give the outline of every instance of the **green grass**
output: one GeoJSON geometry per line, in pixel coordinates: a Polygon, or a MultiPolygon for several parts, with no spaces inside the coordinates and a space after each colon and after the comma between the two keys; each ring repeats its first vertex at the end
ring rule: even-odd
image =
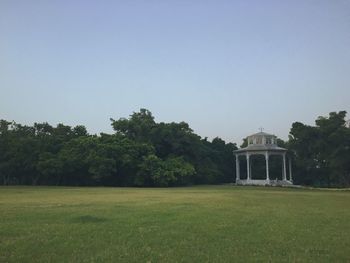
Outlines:
{"type": "Polygon", "coordinates": [[[203,186],[199,187],[158,189],[124,188],[79,188],[57,187],[0,187],[0,262],[248,262],[350,262],[350,191],[342,191],[222,186],[203,186]]]}

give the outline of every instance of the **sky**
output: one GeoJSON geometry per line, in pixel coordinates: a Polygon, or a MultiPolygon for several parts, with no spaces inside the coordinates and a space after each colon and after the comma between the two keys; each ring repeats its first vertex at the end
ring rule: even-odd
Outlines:
{"type": "Polygon", "coordinates": [[[143,107],[152,112],[157,122],[187,122],[198,135],[211,139],[218,136],[229,142],[241,144],[243,138],[264,128],[265,132],[272,133],[283,139],[287,139],[292,123],[298,121],[312,125],[318,116],[327,116],[329,112],[345,110],[350,113],[350,1],[346,0],[236,1],[176,0],[92,1],[50,0],[0,0],[0,119],[13,120],[19,123],[31,125],[35,122],[63,123],[69,125],[85,125],[90,133],[111,132],[110,118],[117,119],[128,116],[143,107]]]}

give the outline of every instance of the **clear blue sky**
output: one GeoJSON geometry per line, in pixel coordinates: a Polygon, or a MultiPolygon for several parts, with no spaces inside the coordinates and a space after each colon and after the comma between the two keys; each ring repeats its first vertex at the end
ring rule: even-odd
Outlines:
{"type": "Polygon", "coordinates": [[[91,133],[112,132],[109,118],[126,117],[141,108],[147,108],[153,113],[157,121],[186,121],[200,136],[212,138],[218,136],[228,141],[241,143],[242,137],[258,131],[261,126],[283,139],[287,138],[291,125],[295,121],[313,124],[318,115],[326,115],[331,111],[350,110],[350,0],[246,1],[201,1],[197,0],[155,1],[62,1],[0,0],[0,118],[27,124],[46,121],[52,124],[60,122],[70,125],[84,124],[91,133]]]}

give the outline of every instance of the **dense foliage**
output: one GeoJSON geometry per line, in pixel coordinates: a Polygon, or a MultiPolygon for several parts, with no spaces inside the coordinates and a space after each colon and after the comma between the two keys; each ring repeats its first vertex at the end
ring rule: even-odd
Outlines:
{"type": "Polygon", "coordinates": [[[346,114],[345,110],[338,112],[331,112],[328,117],[320,117],[315,121],[316,126],[310,126],[297,122],[293,123],[290,133],[289,141],[287,147],[295,153],[295,179],[296,183],[317,186],[325,186],[329,187],[336,186],[350,186],[350,129],[346,124],[345,118],[346,114]]]}
{"type": "Polygon", "coordinates": [[[195,134],[189,127],[187,123],[156,123],[151,113],[147,110],[141,108],[140,112],[134,113],[127,119],[111,120],[116,134],[89,135],[84,126],[71,127],[61,124],[53,127],[47,123],[35,123],[32,127],[2,120],[0,124],[0,176],[2,185],[17,184],[46,185],[99,185],[122,186],[171,186],[197,184],[210,184],[231,182],[234,174],[234,161],[232,151],[237,147],[231,143],[226,144],[223,140],[216,138],[210,142],[195,134]]]}
{"type": "MultiPolygon", "coordinates": [[[[173,186],[197,184],[213,184],[234,182],[235,174],[235,163],[232,151],[236,149],[236,145],[217,138],[210,141],[195,134],[186,122],[174,123],[156,123],[150,111],[143,109],[131,115],[128,119],[122,118],[117,120],[111,119],[111,124],[116,133],[112,134],[89,135],[84,125],[72,127],[61,124],[53,127],[47,123],[35,123],[32,127],[4,120],[0,120],[0,184],[49,185],[76,185],[141,186],[173,186]]],[[[346,111],[333,112],[327,117],[319,117],[316,121],[316,126],[310,126],[297,122],[293,122],[288,143],[278,139],[279,146],[288,148],[294,159],[293,163],[294,181],[298,184],[329,187],[350,185],[350,129],[345,124],[346,111]]],[[[265,161],[262,156],[254,156],[254,172],[256,179],[265,178],[265,161]]],[[[281,178],[281,160],[270,158],[270,178],[281,178]]],[[[242,173],[246,167],[242,165],[242,173]]]]}

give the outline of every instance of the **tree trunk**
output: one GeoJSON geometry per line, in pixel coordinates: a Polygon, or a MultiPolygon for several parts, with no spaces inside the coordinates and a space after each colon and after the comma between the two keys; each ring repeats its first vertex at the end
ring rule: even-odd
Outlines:
{"type": "Polygon", "coordinates": [[[36,175],[38,176],[33,176],[32,181],[32,185],[35,186],[36,186],[38,181],[40,178],[40,174],[36,175]]]}

